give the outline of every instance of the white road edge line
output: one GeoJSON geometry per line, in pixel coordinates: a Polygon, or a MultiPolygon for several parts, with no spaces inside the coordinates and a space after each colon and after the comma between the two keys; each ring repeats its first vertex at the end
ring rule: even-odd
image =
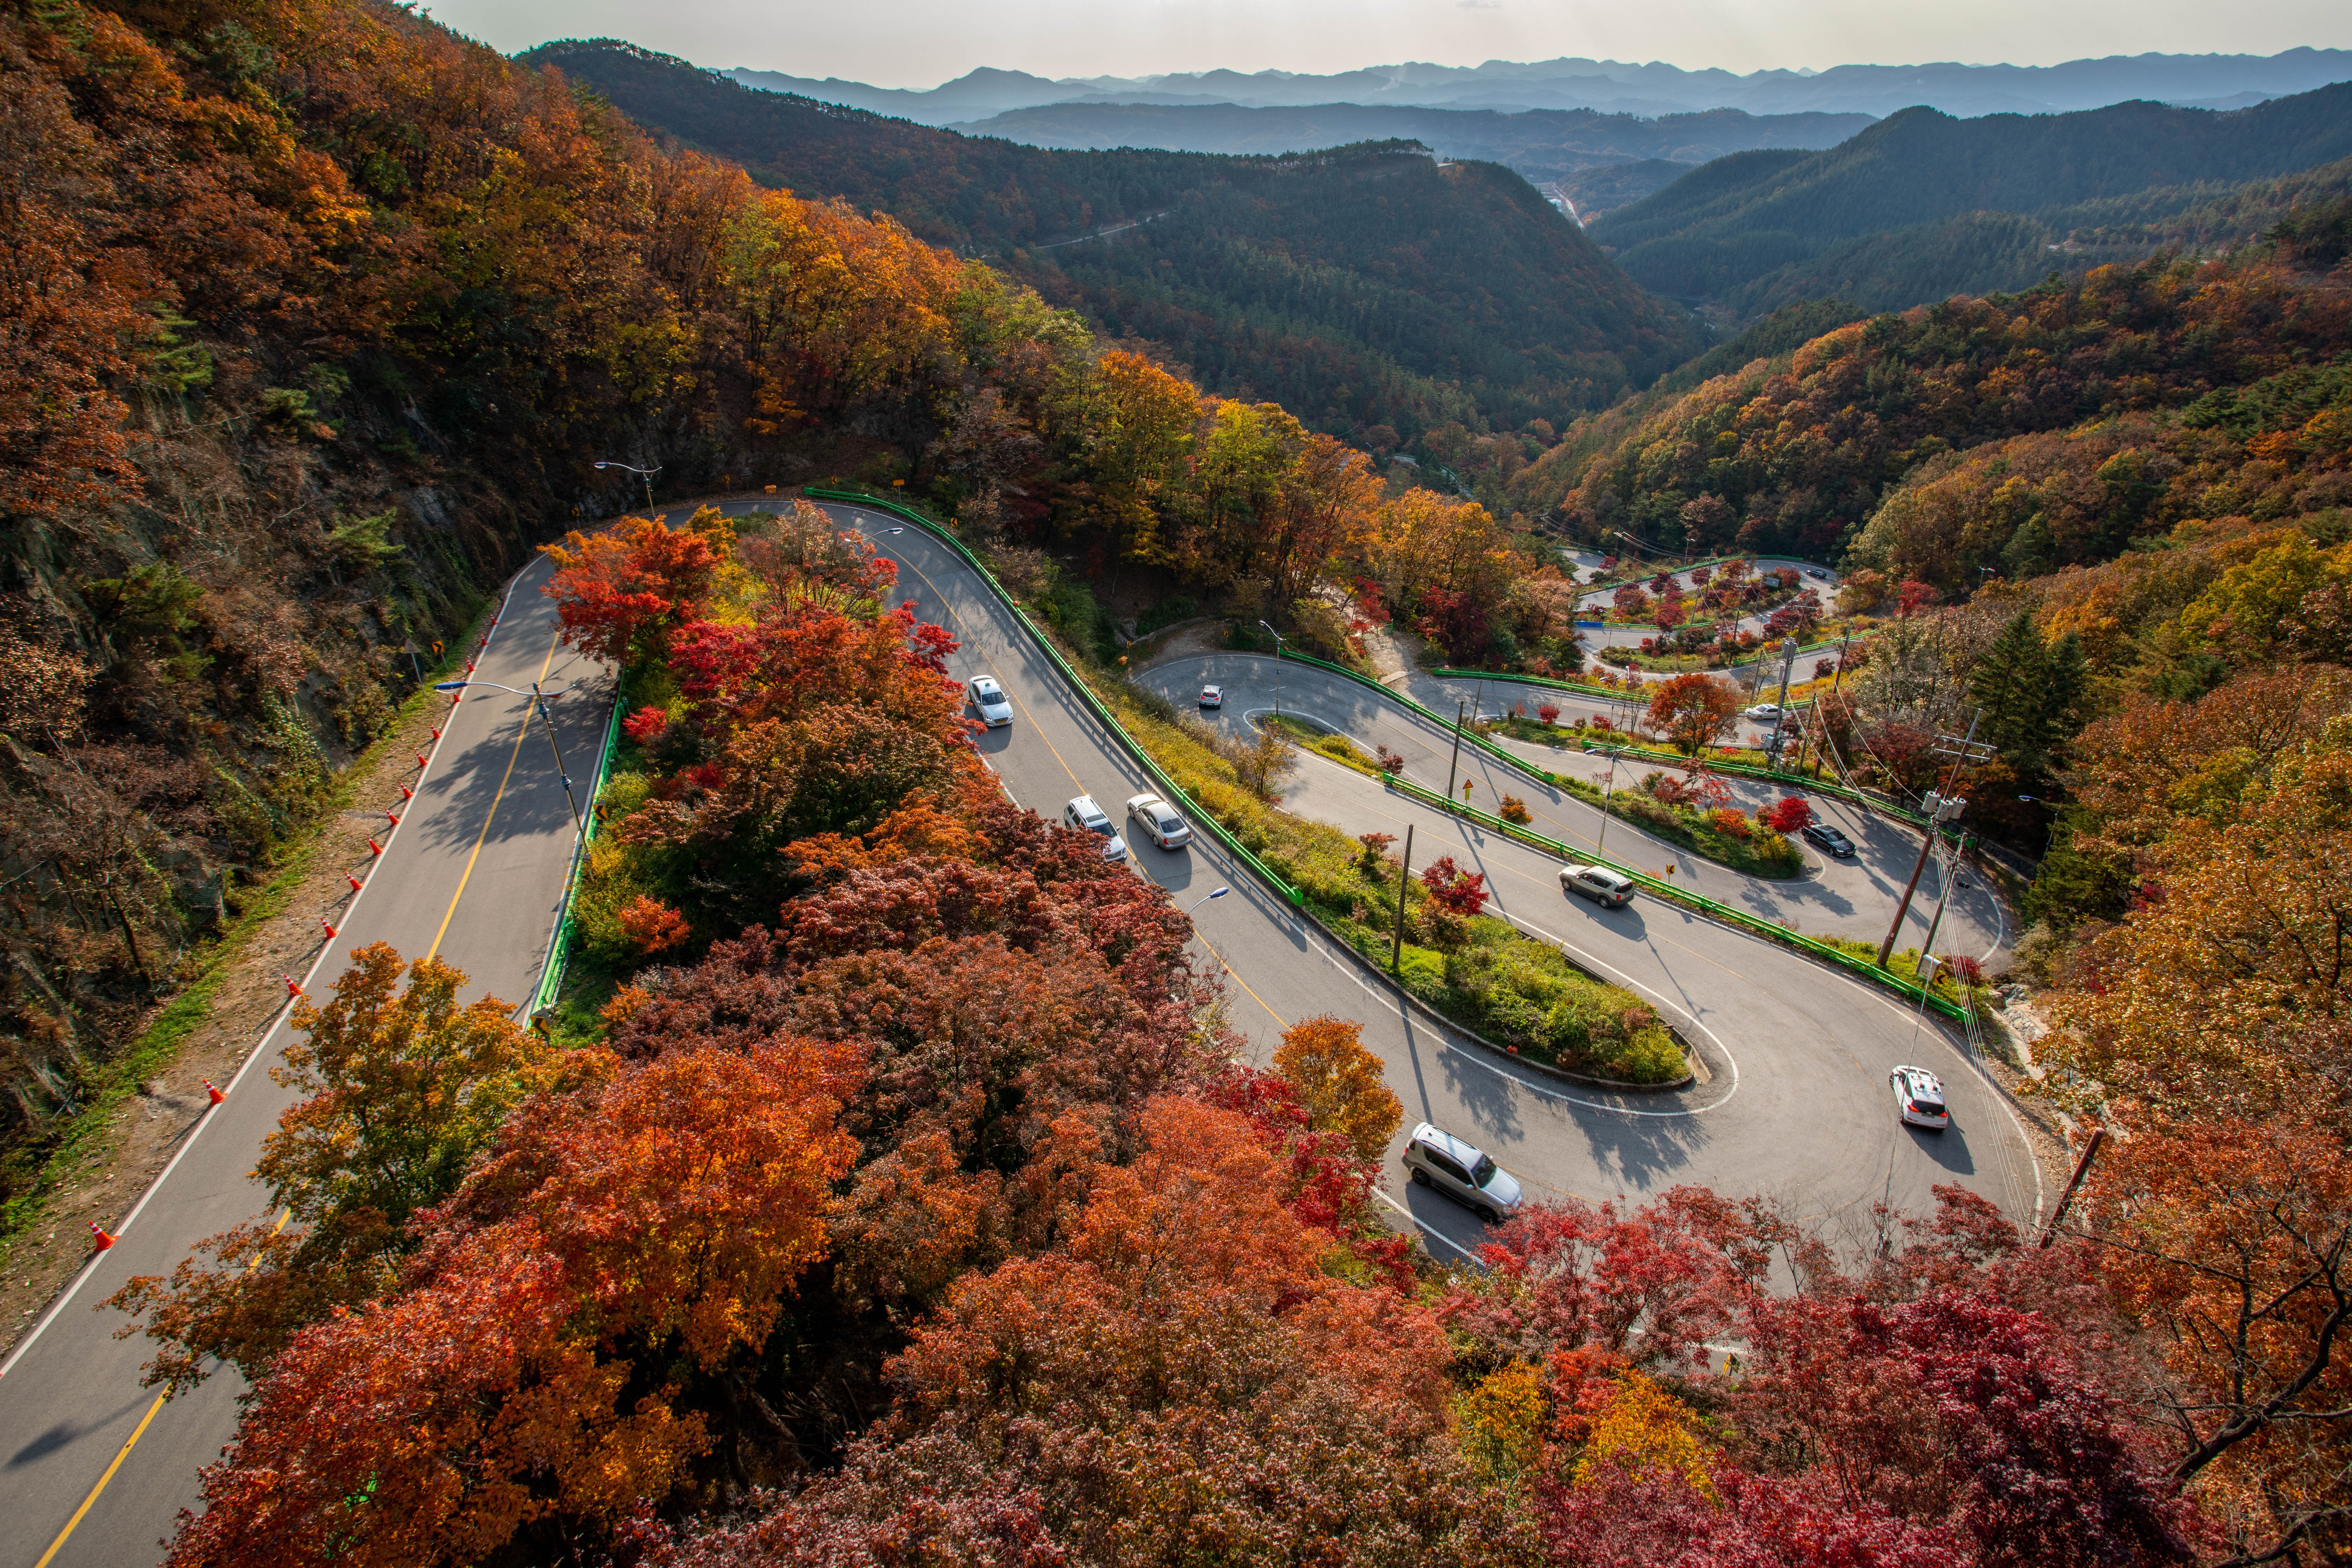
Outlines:
{"type": "MultiPolygon", "coordinates": [[[[0,1365],[0,1378],[7,1374],[70,1302],[95,1270],[104,1253],[100,1250],[93,1255],[32,1330],[0,1365]]],[[[118,1239],[128,1231],[211,1122],[215,1107],[207,1107],[165,1166],[148,1185],[114,1231],[118,1239]]],[[[235,1074],[224,1095],[233,1095],[245,1076],[268,1052],[268,1046],[289,1017],[294,999],[290,995],[235,1074]]],[[[504,618],[520,578],[539,563],[534,560],[514,575],[479,651],[484,652],[504,618]]],[[[344,908],[346,919],[362,898],[383,863],[383,857],[374,857],[362,887],[344,908]]],[[[334,941],[325,942],[299,983],[306,988],[334,950],[334,941]]],[[[443,740],[433,742],[425,773],[447,738],[449,726],[443,727],[443,740]]],[[[383,847],[387,856],[405,819],[386,837],[383,847]]]]}
{"type": "Polygon", "coordinates": [[[1474,1264],[1479,1261],[1475,1254],[1421,1220],[1387,1194],[1383,1188],[1376,1186],[1370,1190],[1375,1198],[1406,1218],[1427,1237],[1433,1238],[1443,1243],[1474,1264]]]}

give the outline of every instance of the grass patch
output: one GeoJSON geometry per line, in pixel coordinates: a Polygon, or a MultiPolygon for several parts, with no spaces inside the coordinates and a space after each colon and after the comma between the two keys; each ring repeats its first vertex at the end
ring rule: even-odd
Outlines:
{"type": "Polygon", "coordinates": [[[1384,773],[1374,759],[1368,755],[1350,739],[1336,732],[1327,731],[1288,716],[1267,717],[1263,722],[1287,734],[1304,749],[1372,778],[1383,777],[1384,773]]]}

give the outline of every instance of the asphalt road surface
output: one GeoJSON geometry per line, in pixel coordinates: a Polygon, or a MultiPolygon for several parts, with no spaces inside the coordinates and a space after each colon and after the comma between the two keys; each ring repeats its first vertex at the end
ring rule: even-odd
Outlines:
{"type": "MultiPolygon", "coordinates": [[[[1184,708],[1194,708],[1202,685],[1218,684],[1225,694],[1222,709],[1200,711],[1203,720],[1234,733],[1274,711],[1277,694],[1286,713],[1351,738],[1369,754],[1380,746],[1406,758],[1405,778],[1439,793],[1472,782],[1471,805],[1493,812],[1507,793],[1528,805],[1535,830],[1573,847],[1589,847],[1653,874],[1671,874],[1679,885],[1805,934],[1883,939],[1919,853],[1918,831],[1829,795],[1808,796],[1818,816],[1843,829],[1857,847],[1853,859],[1836,859],[1801,839],[1808,869],[1791,880],[1754,878],[1697,857],[1622,819],[1604,819],[1598,807],[1518,773],[1469,743],[1454,752],[1452,731],[1356,680],[1286,658],[1276,693],[1275,659],[1259,654],[1215,653],[1177,657],[1142,671],[1134,679],[1184,708]]],[[[1958,877],[1936,932],[1936,950],[1990,960],[2010,935],[2005,915],[1981,873],[1958,877]]],[[[1612,758],[1498,738],[1496,742],[1549,772],[1575,774],[1604,785],[1612,758]]],[[[1916,947],[1925,940],[1943,893],[1941,857],[1930,857],[1895,947],[1916,947]]],[[[1291,787],[1295,808],[1308,816],[1328,816],[1297,795],[1326,788],[1326,773],[1346,771],[1307,753],[1291,787]]],[[[1727,776],[1736,804],[1751,811],[1786,794],[1778,786],[1727,776]]],[[[1624,790],[1661,763],[1617,758],[1612,787],[1624,790]]],[[[1447,698],[1454,685],[1432,681],[1425,706],[1457,711],[1447,698]]],[[[1494,682],[1487,682],[1487,710],[1495,711],[1494,682]]]]}
{"type": "MultiPolygon", "coordinates": [[[[150,1342],[113,1338],[124,1316],[100,1305],[132,1275],[167,1275],[197,1241],[266,1214],[267,1192],[248,1177],[258,1147],[295,1097],[268,1074],[286,1037],[282,1013],[232,1084],[229,1098],[191,1128],[173,1163],[117,1227],[118,1245],[97,1256],[0,1375],[0,1519],[8,1519],[0,1562],[33,1568],[112,1568],[158,1562],[181,1510],[197,1503],[197,1473],[233,1435],[242,1379],[224,1369],[193,1392],[164,1403],[139,1384],[150,1342]]],[[[411,958],[436,952],[469,974],[468,998],[488,993],[522,1006],[536,990],[547,956],[575,829],[544,731],[527,718],[528,699],[481,689],[450,710],[419,791],[330,943],[302,983],[320,1004],[355,947],[383,940],[411,958]]],[[[543,559],[519,574],[472,679],[521,688],[572,689],[551,704],[559,742],[584,805],[613,695],[609,673],[556,643],[553,605],[538,592],[549,574],[543,559]]],[[[387,803],[363,802],[354,808],[373,816],[387,803]]]]}
{"type": "MultiPolygon", "coordinates": [[[[1447,854],[1488,875],[1498,908],[1533,934],[1560,942],[1585,964],[1643,994],[1700,1046],[1709,1080],[1679,1095],[1612,1095],[1562,1086],[1477,1049],[1398,1003],[1390,990],[1204,837],[1171,853],[1129,837],[1134,866],[1192,913],[1203,952],[1229,977],[1229,1021],[1263,1063],[1286,1026],[1324,1013],[1358,1020],[1412,1121],[1426,1118],[1488,1150],[1538,1196],[1641,1197],[1685,1182],[1773,1197],[1829,1226],[1860,1222],[1878,1200],[1926,1214],[1936,1184],[1957,1183],[1985,1194],[2021,1223],[2038,1216],[2041,1186],[2020,1126],[1993,1085],[1941,1029],[1882,993],[1766,942],[1645,900],[1612,912],[1560,893],[1555,859],[1399,797],[1370,779],[1336,768],[1318,769],[1302,808],[1353,832],[1416,830],[1416,864],[1447,854]],[[1928,1066],[1947,1081],[1956,1124],[1942,1135],[1903,1128],[1895,1117],[1886,1074],[1905,1062],[1928,1066]]],[[[979,738],[982,753],[1018,804],[1055,818],[1067,799],[1085,792],[1123,823],[1125,800],[1152,787],[982,582],[942,543],[885,515],[836,505],[826,509],[902,565],[901,594],[961,640],[952,674],[992,673],[1013,699],[1014,722],[979,738]]],[[[1400,1140],[1390,1159],[1384,1200],[1440,1254],[1476,1246],[1485,1229],[1468,1212],[1404,1180],[1400,1140]]]]}

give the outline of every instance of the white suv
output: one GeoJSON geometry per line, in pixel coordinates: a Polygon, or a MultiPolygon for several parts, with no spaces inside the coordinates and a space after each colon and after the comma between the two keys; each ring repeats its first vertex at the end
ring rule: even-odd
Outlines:
{"type": "Polygon", "coordinates": [[[1950,1119],[1942,1084],[1931,1071],[1916,1066],[1898,1066],[1890,1073],[1890,1082],[1902,1122],[1939,1131],[1948,1129],[1950,1119]]]}
{"type": "Polygon", "coordinates": [[[1082,795],[1070,800],[1064,808],[1062,819],[1064,826],[1096,834],[1106,840],[1102,851],[1105,858],[1116,862],[1124,862],[1129,857],[1128,847],[1109,817],[1090,796],[1082,795]]]}
{"type": "Polygon", "coordinates": [[[1562,890],[1588,898],[1605,908],[1622,908],[1632,898],[1635,886],[1630,879],[1604,868],[1570,863],[1560,869],[1559,879],[1562,890]]]}
{"type": "Polygon", "coordinates": [[[1519,1210],[1523,1196],[1520,1183],[1481,1151],[1425,1121],[1414,1127],[1403,1157],[1416,1184],[1433,1188],[1467,1205],[1490,1224],[1512,1216],[1519,1210]]]}

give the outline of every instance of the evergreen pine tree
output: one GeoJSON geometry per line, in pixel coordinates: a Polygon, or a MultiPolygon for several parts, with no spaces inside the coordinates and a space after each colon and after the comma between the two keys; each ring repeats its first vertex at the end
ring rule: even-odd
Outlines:
{"type": "Polygon", "coordinates": [[[1977,739],[1992,744],[2021,776],[2038,773],[2046,763],[2045,696],[2050,668],[2049,653],[2027,613],[2021,611],[2005,627],[1970,671],[1968,692],[1981,712],[1977,726],[1977,739]]]}

